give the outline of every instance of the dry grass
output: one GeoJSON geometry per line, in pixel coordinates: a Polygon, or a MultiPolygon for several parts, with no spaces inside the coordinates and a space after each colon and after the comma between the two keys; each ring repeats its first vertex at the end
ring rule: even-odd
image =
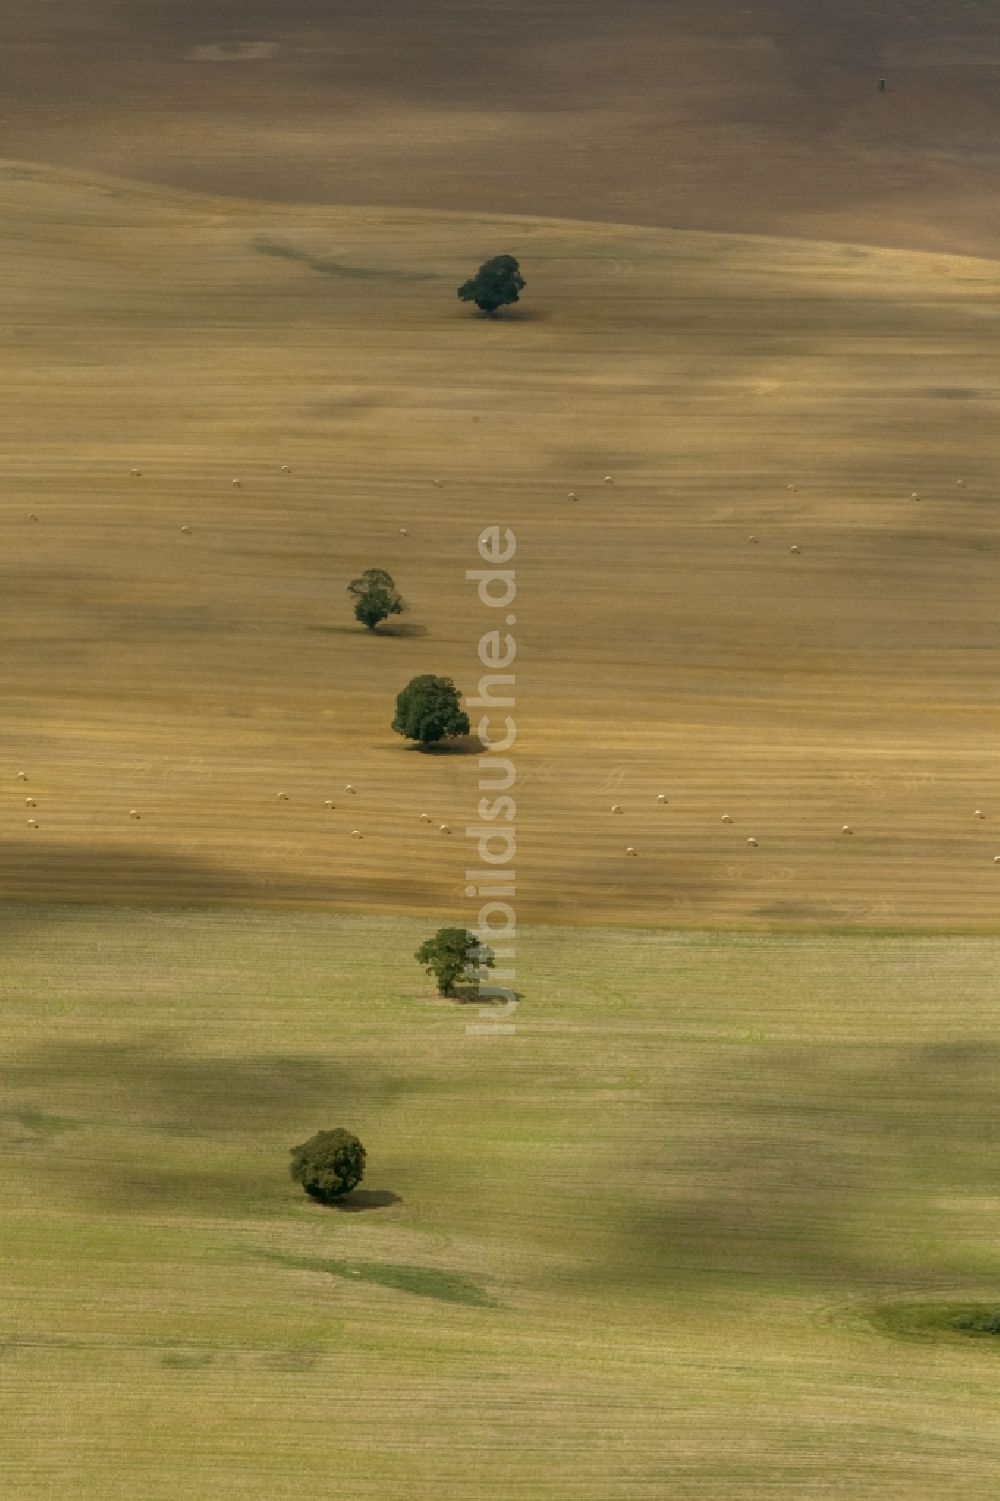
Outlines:
{"type": "Polygon", "coordinates": [[[5,766],[0,791],[7,841],[0,891],[22,897],[288,901],[452,913],[463,900],[468,842],[437,835],[442,821],[459,833],[475,814],[477,765],[473,754],[419,755],[389,732],[394,695],[414,672],[441,671],[474,692],[478,634],[495,623],[465,580],[482,526],[500,521],[518,532],[519,899],[522,917],[661,923],[992,927],[997,913],[997,713],[996,507],[991,457],[997,398],[992,322],[1000,275],[993,263],[805,244],[429,214],[266,209],[13,168],[2,173],[0,381],[8,439],[2,485],[5,766]],[[453,297],[458,280],[485,252],[519,253],[530,283],[522,309],[491,324],[468,314],[453,297]],[[354,625],[345,583],[371,564],[393,571],[412,611],[376,638],[354,625]]]}

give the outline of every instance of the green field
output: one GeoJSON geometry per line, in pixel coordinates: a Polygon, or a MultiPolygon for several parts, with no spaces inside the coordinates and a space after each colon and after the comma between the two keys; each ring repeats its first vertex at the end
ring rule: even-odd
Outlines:
{"type": "Polygon", "coordinates": [[[993,941],[926,936],[760,936],[536,928],[523,936],[517,967],[524,998],[513,1037],[468,1035],[470,1008],[435,1001],[410,955],[426,927],[402,918],[22,905],[4,906],[3,1030],[4,1280],[1,1332],[6,1493],[20,1501],[172,1501],[199,1497],[605,1501],[698,1497],[994,1497],[1000,1445],[995,1416],[1000,1353],[989,1340],[935,1343],[895,1336],[872,1313],[887,1302],[971,1302],[996,1296],[998,1249],[993,941]],[[354,1127],[370,1150],[360,1208],[324,1211],[287,1180],[287,1149],[322,1125],[354,1127]]]}

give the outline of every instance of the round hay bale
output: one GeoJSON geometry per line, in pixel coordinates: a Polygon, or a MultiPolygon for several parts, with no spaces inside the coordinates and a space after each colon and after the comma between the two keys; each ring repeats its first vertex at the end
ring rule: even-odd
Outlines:
{"type": "Polygon", "coordinates": [[[356,794],[356,789],[353,784],[346,784],[345,791],[350,794],[356,794]]]}
{"type": "Polygon", "coordinates": [[[440,488],[443,486],[443,482],[440,478],[436,478],[432,481],[435,487],[440,488]]]}
{"type": "Polygon", "coordinates": [[[657,802],[661,804],[666,804],[669,800],[665,794],[662,793],[657,796],[657,802]]]}
{"type": "Polygon", "coordinates": [[[129,818],[137,820],[141,817],[140,816],[139,810],[133,808],[129,812],[129,818]]]}
{"type": "Polygon", "coordinates": [[[572,492],[568,492],[567,499],[575,502],[578,498],[575,492],[570,491],[572,492]]]}
{"type": "Polygon", "coordinates": [[[625,851],[626,856],[636,856],[637,852],[634,847],[628,846],[625,851]]]}
{"type": "Polygon", "coordinates": [[[360,830],[352,830],[352,838],[361,839],[363,836],[360,830]]]}
{"type": "Polygon", "coordinates": [[[611,812],[614,814],[622,814],[623,810],[622,806],[616,804],[611,806],[611,812]]]}
{"type": "Polygon", "coordinates": [[[731,815],[725,814],[721,816],[721,821],[725,824],[731,824],[732,820],[731,815]]]}
{"type": "Polygon", "coordinates": [[[978,809],[974,812],[974,816],[977,820],[981,820],[985,819],[985,814],[982,810],[978,809]]]}
{"type": "Polygon", "coordinates": [[[399,530],[400,534],[405,536],[409,535],[408,529],[404,527],[400,527],[399,530]]]}
{"type": "Polygon", "coordinates": [[[17,774],[19,780],[27,780],[27,774],[23,771],[19,771],[17,774]]]}
{"type": "Polygon", "coordinates": [[[853,835],[853,830],[851,826],[845,824],[842,828],[842,834],[847,835],[853,835]]]}
{"type": "Polygon", "coordinates": [[[231,483],[233,487],[237,488],[241,488],[241,480],[238,478],[234,478],[231,483]]]}
{"type": "Polygon", "coordinates": [[[420,813],[420,821],[427,823],[429,823],[432,821],[429,815],[425,813],[420,813]]]}
{"type": "Polygon", "coordinates": [[[445,834],[451,834],[451,830],[449,826],[445,824],[439,825],[439,831],[445,834]]]}
{"type": "Polygon", "coordinates": [[[795,484],[788,484],[786,488],[790,492],[795,493],[797,488],[795,484]]]}
{"type": "Polygon", "coordinates": [[[789,552],[793,555],[800,555],[800,548],[796,545],[792,545],[789,552]]]}
{"type": "Polygon", "coordinates": [[[136,467],[131,470],[131,475],[134,477],[141,477],[142,471],[136,467]]]}
{"type": "Polygon", "coordinates": [[[751,534],[748,538],[748,543],[754,544],[758,543],[758,539],[756,535],[751,534]]]}
{"type": "Polygon", "coordinates": [[[956,479],[956,486],[960,487],[964,487],[965,483],[964,479],[956,479]]]}
{"type": "Polygon", "coordinates": [[[26,800],[26,806],[31,807],[36,807],[36,800],[29,796],[26,800]]]}
{"type": "Polygon", "coordinates": [[[328,808],[332,809],[336,806],[333,800],[326,800],[324,805],[328,808]]]}
{"type": "Polygon", "coordinates": [[[183,534],[191,534],[191,527],[188,525],[182,525],[180,528],[180,532],[183,534]]]}
{"type": "Polygon", "coordinates": [[[27,513],[27,519],[34,521],[38,520],[37,513],[27,513]]]}
{"type": "Polygon", "coordinates": [[[37,828],[39,826],[37,820],[30,818],[26,821],[29,827],[37,828]]]}
{"type": "Polygon", "coordinates": [[[287,792],[281,791],[278,795],[278,800],[288,800],[289,796],[287,792]]]}
{"type": "Polygon", "coordinates": [[[994,863],[1000,865],[1000,855],[996,855],[998,856],[994,856],[994,863]]]}
{"type": "Polygon", "coordinates": [[[286,464],[282,464],[281,469],[281,473],[287,474],[291,472],[290,466],[286,464]]]}
{"type": "Polygon", "coordinates": [[[609,484],[614,483],[613,476],[609,474],[604,476],[604,483],[609,484]]]}
{"type": "Polygon", "coordinates": [[[758,843],[757,839],[752,836],[747,838],[747,844],[750,846],[755,848],[758,847],[758,843]]]}
{"type": "Polygon", "coordinates": [[[919,494],[913,491],[910,498],[914,501],[920,501],[921,498],[919,494]]]}

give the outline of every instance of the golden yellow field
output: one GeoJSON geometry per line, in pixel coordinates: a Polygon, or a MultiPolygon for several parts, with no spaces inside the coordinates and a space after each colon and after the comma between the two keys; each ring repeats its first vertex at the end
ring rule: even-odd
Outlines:
{"type": "Polygon", "coordinates": [[[479,633],[496,624],[465,577],[484,526],[507,525],[516,532],[519,918],[654,924],[995,928],[1000,885],[998,660],[995,323],[1000,271],[994,262],[803,242],[426,212],[258,206],[8,163],[1,173],[0,378],[6,435],[0,503],[3,542],[4,896],[174,901],[247,899],[465,916],[466,838],[478,798],[475,755],[415,753],[389,731],[395,694],[415,672],[443,672],[474,693],[479,633]],[[486,254],[518,254],[529,285],[519,308],[490,323],[458,304],[454,289],[486,254]],[[372,639],[354,624],[344,586],[366,565],[390,568],[411,608],[396,628],[372,639]]]}

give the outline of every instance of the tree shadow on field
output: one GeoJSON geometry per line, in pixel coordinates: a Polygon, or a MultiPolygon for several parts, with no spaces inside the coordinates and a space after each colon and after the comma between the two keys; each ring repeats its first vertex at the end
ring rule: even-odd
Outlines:
{"type": "Polygon", "coordinates": [[[338,1211],[353,1213],[370,1211],[393,1206],[402,1202],[400,1196],[388,1190],[372,1190],[360,1188],[355,1190],[329,1207],[338,1211]]]}
{"type": "MultiPolygon", "coordinates": [[[[484,987],[487,993],[483,994],[478,984],[464,985],[456,985],[451,995],[443,997],[439,995],[436,999],[449,1001],[459,1005],[471,1005],[475,1004],[504,1008],[508,1003],[506,997],[488,994],[490,988],[507,990],[498,984],[494,988],[488,980],[484,987]]],[[[523,992],[511,990],[514,1003],[520,1005],[525,998],[523,992]]]]}
{"type": "Polygon", "coordinates": [[[449,737],[434,744],[425,746],[412,742],[407,742],[405,749],[424,755],[441,757],[476,755],[483,754],[485,747],[477,735],[470,734],[459,736],[449,737]]]}
{"type": "Polygon", "coordinates": [[[509,323],[515,324],[524,323],[536,323],[550,320],[551,315],[547,310],[533,306],[519,305],[506,307],[495,317],[485,320],[496,324],[509,323]]]}
{"type": "Polygon", "coordinates": [[[425,625],[414,622],[404,622],[396,624],[379,626],[374,632],[368,633],[376,636],[401,638],[405,639],[423,637],[427,635],[429,629],[425,625]]]}
{"type": "Polygon", "coordinates": [[[371,632],[359,625],[337,624],[313,624],[306,627],[311,631],[319,633],[354,637],[358,639],[387,638],[412,639],[427,636],[428,626],[415,622],[407,622],[394,625],[381,625],[371,632]]]}

